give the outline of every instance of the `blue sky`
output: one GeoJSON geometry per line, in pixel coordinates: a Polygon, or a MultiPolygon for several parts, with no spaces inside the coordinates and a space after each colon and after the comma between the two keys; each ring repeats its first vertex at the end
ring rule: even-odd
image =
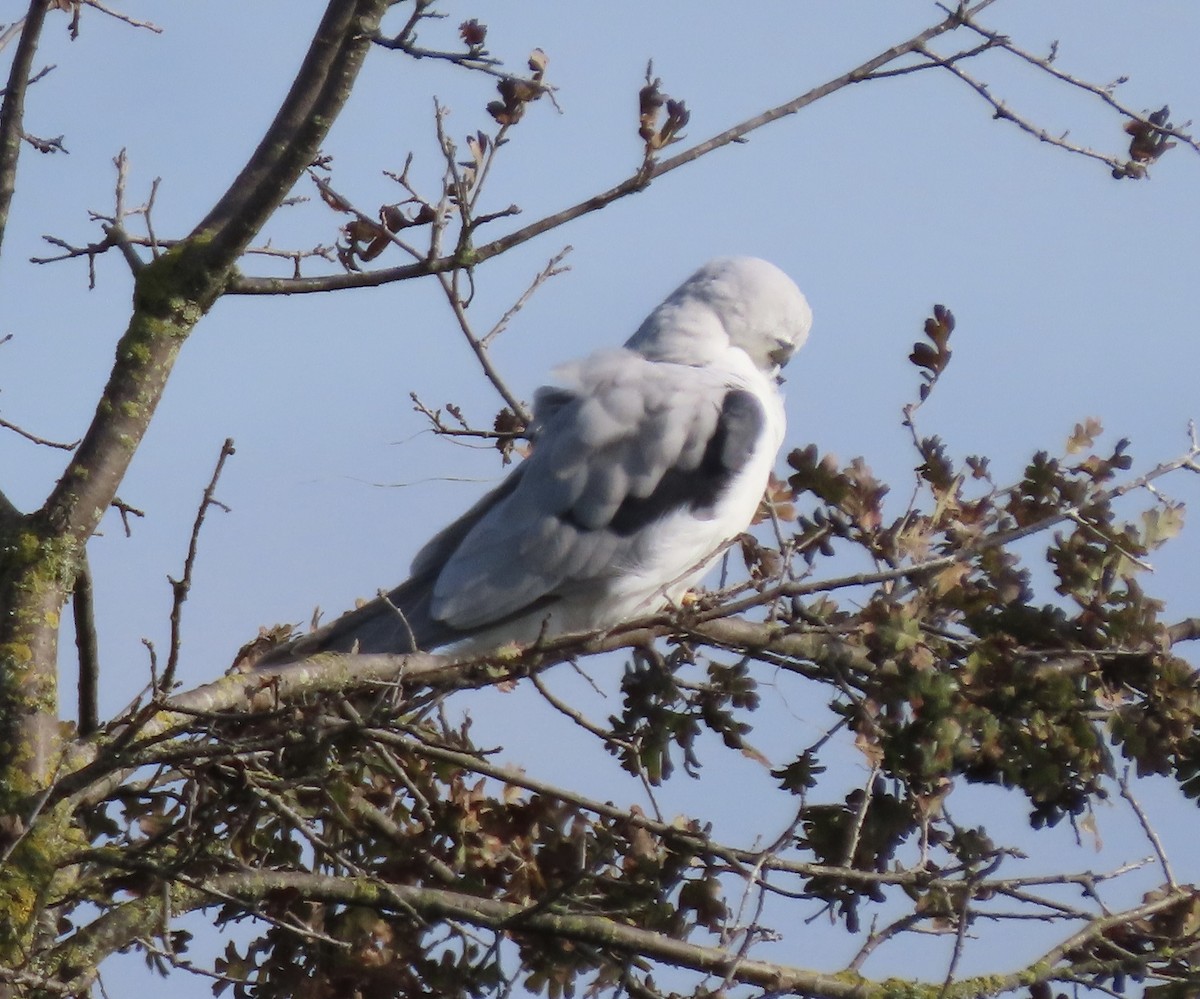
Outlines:
{"type": "MultiPolygon", "coordinates": [[[[1097,416],[1114,437],[1129,436],[1139,471],[1185,450],[1200,359],[1196,322],[1200,156],[1173,149],[1143,182],[1114,181],[1103,167],[1046,147],[992,116],[979,97],[943,72],[857,85],[658,181],[648,190],[524,246],[481,270],[472,316],[486,330],[554,253],[571,243],[570,272],[544,286],[497,344],[496,361],[525,399],[558,363],[622,341],[659,299],[708,257],[747,253],[770,258],[797,279],[814,306],[814,333],[788,373],[789,444],[864,457],[902,504],[910,492],[914,460],[898,415],[918,381],[906,357],[933,302],[947,303],[958,317],[953,364],[920,416],[921,431],[942,434],[954,454],[991,454],[999,478],[1012,478],[1035,449],[1060,449],[1075,422],[1097,416]]],[[[147,680],[143,636],[166,648],[169,575],[179,574],[195,508],[224,438],[238,446],[217,492],[231,513],[211,512],[185,617],[181,679],[188,687],[218,675],[260,624],[306,620],[315,604],[332,613],[399,581],[419,544],[503,473],[493,452],[435,440],[409,403],[410,390],[432,405],[455,402],[484,424],[501,404],[481,378],[434,283],[412,283],[334,295],[221,301],[193,334],[120,498],[147,512],[127,540],[114,514],[92,546],[103,662],[102,713],[115,713],[147,680]]],[[[80,40],[69,42],[63,16],[53,16],[38,61],[57,65],[29,94],[27,129],[42,136],[62,135],[70,156],[25,153],[0,276],[0,359],[0,415],[48,438],[74,439],[84,431],[128,313],[131,278],[115,254],[98,261],[95,292],[81,263],[31,266],[45,232],[78,242],[99,237],[86,212],[111,210],[114,154],[126,147],[134,203],[161,177],[154,219],[160,236],[190,230],[236,173],[285,92],[322,7],[306,0],[191,5],[131,0],[121,8],[164,27],[161,37],[85,10],[80,40]]],[[[819,84],[940,18],[935,5],[915,0],[704,5],[676,2],[573,5],[529,0],[520,4],[443,3],[448,18],[421,33],[431,47],[453,46],[457,23],[472,16],[489,24],[488,48],[515,69],[540,45],[563,113],[544,102],[530,108],[490,177],[485,209],[521,205],[520,225],[612,185],[639,163],[635,98],[650,56],[668,94],[687,100],[695,141],[819,84]]],[[[1176,122],[1200,116],[1200,7],[1188,2],[999,0],[981,18],[1037,54],[1059,39],[1058,67],[1100,83],[1127,75],[1117,95],[1139,111],[1170,103],[1176,122]]],[[[383,173],[414,153],[413,178],[432,194],[442,171],[433,135],[433,96],[451,110],[446,129],[458,139],[490,125],[491,82],[453,68],[377,50],[329,143],[335,187],[368,211],[400,195],[383,173]]],[[[1093,99],[1052,86],[1031,69],[991,54],[972,66],[1006,100],[1054,133],[1116,153],[1126,144],[1116,119],[1093,99]]],[[[0,483],[17,504],[36,507],[60,471],[62,456],[0,433],[0,483]]],[[[1146,584],[1180,617],[1197,612],[1195,532],[1153,558],[1158,574],[1146,584]]],[[[265,232],[279,247],[333,242],[340,218],[316,201],[282,211],[265,232]]],[[[502,722],[527,702],[491,694],[470,705],[477,729],[521,758],[531,754],[502,722]]],[[[1147,852],[1115,813],[1104,830],[1107,858],[1147,852]]],[[[1190,813],[1163,804],[1163,821],[1184,865],[1190,813]]],[[[588,777],[616,800],[636,801],[637,791],[610,769],[588,777]]],[[[531,745],[552,780],[575,762],[531,745]]],[[[822,722],[793,701],[787,710],[806,739],[822,722]]],[[[1194,500],[1198,483],[1181,477],[1163,486],[1168,495],[1194,500]]],[[[790,736],[769,730],[762,739],[783,754],[790,736]]],[[[248,273],[279,273],[270,262],[249,262],[248,273]]]]}

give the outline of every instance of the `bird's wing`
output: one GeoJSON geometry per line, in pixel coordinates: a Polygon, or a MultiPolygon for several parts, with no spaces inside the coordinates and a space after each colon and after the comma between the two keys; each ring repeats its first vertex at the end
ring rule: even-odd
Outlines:
{"type": "Polygon", "coordinates": [[[548,605],[574,584],[637,571],[655,549],[657,525],[670,514],[685,509],[700,521],[712,518],[715,503],[755,453],[768,415],[756,393],[716,369],[651,361],[629,350],[620,350],[594,356],[575,369],[576,387],[541,390],[535,410],[534,453],[508,481],[429,543],[414,560],[413,575],[434,575],[431,616],[455,629],[469,632],[548,605]]]}

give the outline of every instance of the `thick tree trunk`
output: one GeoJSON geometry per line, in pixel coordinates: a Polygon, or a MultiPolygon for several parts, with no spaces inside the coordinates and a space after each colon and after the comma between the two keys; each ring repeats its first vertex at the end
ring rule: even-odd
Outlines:
{"type": "MultiPolygon", "coordinates": [[[[40,808],[64,747],[57,693],[57,650],[60,613],[74,586],[85,548],[107,510],[150,423],[185,339],[226,287],[237,260],[314,158],[345,102],[388,5],[388,0],[330,0],[296,80],[261,143],[228,191],[192,234],[165,254],[136,268],[133,309],[129,325],[117,344],[112,371],[89,428],[41,510],[22,516],[0,492],[0,821],[0,857],[8,857],[0,883],[0,968],[33,953],[40,913],[60,894],[61,858],[70,846],[69,819],[40,808]]],[[[22,86],[8,93],[0,130],[0,208],[6,208],[5,190],[11,191],[19,145],[22,86]]],[[[25,30],[39,29],[47,3],[35,0],[25,30]]],[[[18,62],[27,66],[33,52],[27,44],[18,62]]]]}

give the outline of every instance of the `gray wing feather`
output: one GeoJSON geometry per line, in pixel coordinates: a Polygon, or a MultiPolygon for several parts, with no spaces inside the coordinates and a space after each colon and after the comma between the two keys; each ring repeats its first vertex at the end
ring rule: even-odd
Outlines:
{"type": "Polygon", "coordinates": [[[414,559],[411,578],[382,598],[377,598],[267,655],[260,665],[285,662],[324,651],[401,652],[453,643],[489,627],[548,608],[564,594],[583,591],[623,571],[635,571],[655,522],[685,507],[703,520],[755,450],[766,420],[758,397],[697,369],[625,355],[590,379],[585,365],[579,390],[553,389],[540,391],[535,401],[534,453],[504,481],[425,545],[414,559]]]}
{"type": "Polygon", "coordinates": [[[458,519],[436,534],[418,551],[410,567],[412,577],[419,577],[445,564],[479,520],[489,513],[494,506],[501,502],[519,486],[527,465],[523,463],[515,468],[500,485],[486,494],[458,519]]]}
{"type": "Polygon", "coordinates": [[[434,648],[464,637],[430,615],[431,580],[414,576],[389,593],[386,598],[376,598],[320,627],[270,651],[256,662],[259,668],[296,661],[323,652],[400,653],[434,648]]]}
{"type": "MultiPolygon", "coordinates": [[[[700,369],[648,361],[629,353],[589,382],[584,369],[581,390],[573,396],[561,389],[537,396],[537,441],[532,456],[523,464],[520,484],[499,497],[463,531],[456,523],[430,545],[444,553],[443,538],[458,542],[436,577],[431,607],[434,618],[467,632],[519,613],[526,607],[544,604],[559,588],[607,574],[616,559],[634,559],[642,529],[672,512],[688,505],[703,517],[731,479],[749,459],[766,419],[763,408],[753,393],[734,388],[700,369]]],[[[430,568],[427,550],[422,552],[413,568],[430,568]]]]}
{"type": "Polygon", "coordinates": [[[624,350],[578,370],[579,389],[542,389],[535,398],[534,453],[465,514],[431,539],[414,558],[411,578],[386,596],[369,602],[266,656],[261,665],[285,662],[323,651],[402,652],[453,643],[484,629],[549,607],[564,594],[583,591],[621,572],[635,570],[648,542],[647,527],[683,507],[705,519],[725,488],[751,458],[765,423],[765,412],[757,397],[702,369],[650,361],[624,350]]]}

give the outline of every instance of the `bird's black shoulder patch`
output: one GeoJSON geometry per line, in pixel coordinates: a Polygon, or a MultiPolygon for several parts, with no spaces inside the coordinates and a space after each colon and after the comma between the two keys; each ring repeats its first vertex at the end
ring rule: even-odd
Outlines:
{"type": "MultiPolygon", "coordinates": [[[[723,400],[721,414],[710,447],[720,446],[720,466],[728,471],[730,477],[743,469],[750,459],[765,424],[765,414],[761,403],[755,395],[741,389],[728,392],[723,400]]],[[[710,460],[706,449],[705,462],[710,460]]]]}
{"type": "MultiPolygon", "coordinates": [[[[750,392],[733,388],[724,396],[715,429],[706,446],[702,459],[695,469],[669,468],[655,488],[647,497],[625,497],[607,527],[621,536],[628,536],[682,507],[697,511],[711,508],[749,461],[765,423],[765,413],[759,400],[750,392]]],[[[562,517],[578,529],[586,529],[574,521],[570,510],[562,517]]]]}

